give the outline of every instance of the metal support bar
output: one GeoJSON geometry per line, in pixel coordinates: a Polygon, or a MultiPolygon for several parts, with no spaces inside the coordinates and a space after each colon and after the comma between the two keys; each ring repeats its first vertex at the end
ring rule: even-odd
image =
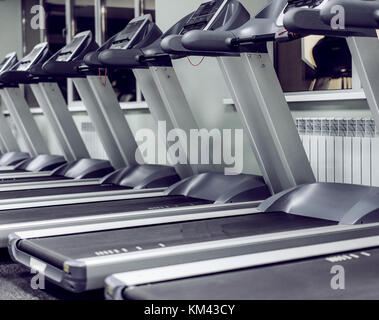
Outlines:
{"type": "MultiPolygon", "coordinates": [[[[8,152],[6,148],[3,140],[0,134],[0,150],[1,154],[7,153],[8,152]]],[[[0,167],[0,171],[1,171],[3,167],[0,167]]],[[[0,124],[1,126],[1,122],[0,124]]]]}
{"type": "MultiPolygon", "coordinates": [[[[165,122],[167,131],[175,129],[175,127],[167,111],[164,103],[161,97],[157,87],[150,71],[145,69],[135,69],[133,71],[139,85],[140,86],[147,103],[150,111],[153,117],[156,122],[165,122]]],[[[175,167],[177,171],[181,178],[185,178],[194,175],[194,172],[190,165],[185,165],[177,164],[175,167]]],[[[166,136],[160,137],[166,146],[167,150],[171,150],[170,148],[175,142],[169,142],[166,136]]],[[[167,156],[172,157],[170,154],[167,156]]]]}
{"type": "Polygon", "coordinates": [[[40,154],[48,154],[49,152],[48,148],[37,125],[21,91],[17,86],[16,88],[4,88],[2,92],[9,111],[21,135],[25,142],[30,154],[33,156],[36,156],[40,154]]]}
{"type": "Polygon", "coordinates": [[[30,85],[34,95],[44,113],[56,136],[59,144],[67,160],[71,162],[84,158],[89,158],[89,154],[87,149],[76,125],[68,109],[59,87],[56,83],[41,83],[39,84],[34,84],[30,85]]]}
{"type": "MultiPolygon", "coordinates": [[[[76,0],[65,0],[65,14],[66,40],[66,44],[70,44],[72,40],[75,33],[75,22],[73,18],[74,16],[74,1],[76,0]]],[[[73,84],[71,79],[67,79],[67,100],[69,103],[73,101],[73,95],[74,97],[73,88],[73,84]]]]}
{"type": "Polygon", "coordinates": [[[85,106],[92,123],[94,126],[98,136],[111,163],[114,168],[119,169],[127,166],[123,158],[115,140],[98,103],[95,97],[89,84],[87,79],[83,78],[77,78],[72,80],[85,106]]]}
{"type": "Polygon", "coordinates": [[[355,67],[360,79],[373,117],[377,128],[379,128],[379,70],[378,55],[374,53],[379,52],[379,42],[377,38],[361,38],[349,37],[347,40],[355,67]]]}
{"type": "MultiPolygon", "coordinates": [[[[194,129],[199,129],[183,90],[174,69],[171,67],[151,67],[150,70],[163,102],[165,105],[171,122],[175,129],[180,129],[185,131],[188,137],[190,136],[190,131],[194,129]]],[[[192,164],[191,167],[194,174],[213,170],[213,166],[211,165],[192,164]]],[[[198,153],[199,158],[202,153],[201,146],[199,146],[198,153]]],[[[190,154],[187,154],[187,163],[191,163],[190,158],[190,154]]],[[[211,155],[213,154],[212,150],[204,150],[211,155]]],[[[211,159],[210,163],[212,163],[211,159]]]]}
{"type": "Polygon", "coordinates": [[[263,175],[267,184],[274,194],[301,184],[315,182],[315,178],[298,133],[280,84],[268,54],[242,54],[240,58],[223,57],[218,59],[221,70],[234,100],[246,133],[263,175]]]}
{"type": "MultiPolygon", "coordinates": [[[[0,110],[0,134],[1,140],[4,146],[5,150],[2,150],[2,152],[15,152],[15,151],[19,152],[20,150],[19,146],[16,139],[12,133],[12,131],[8,124],[8,123],[2,112],[2,110],[0,110]]],[[[1,90],[0,90],[1,93],[3,91],[1,90]]]]}
{"type": "Polygon", "coordinates": [[[47,18],[45,11],[45,0],[40,0],[39,3],[40,7],[44,9],[40,11],[40,21],[41,25],[40,30],[40,42],[46,42],[47,40],[47,34],[46,30],[47,18]]]}
{"type": "Polygon", "coordinates": [[[87,76],[88,82],[93,92],[95,98],[106,121],[106,123],[113,137],[113,139],[116,143],[119,151],[124,161],[127,166],[135,165],[138,157],[141,161],[143,157],[138,148],[134,135],[129,126],[117,98],[113,88],[108,78],[100,79],[99,76],[87,76]]]}
{"type": "Polygon", "coordinates": [[[103,0],[96,0],[94,1],[95,13],[95,39],[97,43],[101,46],[104,42],[105,30],[105,1],[103,0]]]}
{"type": "MultiPolygon", "coordinates": [[[[134,0],[134,16],[135,18],[139,17],[144,14],[143,13],[141,9],[141,0],[134,0]]],[[[142,90],[141,90],[139,82],[137,80],[136,85],[136,100],[137,102],[141,102],[142,100],[142,90]]]]}

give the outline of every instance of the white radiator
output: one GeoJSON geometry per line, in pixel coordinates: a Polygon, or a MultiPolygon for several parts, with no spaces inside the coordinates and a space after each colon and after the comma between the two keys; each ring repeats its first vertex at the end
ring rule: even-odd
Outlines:
{"type": "Polygon", "coordinates": [[[90,122],[84,121],[80,123],[80,132],[82,136],[83,140],[85,144],[86,145],[91,157],[97,159],[108,159],[107,155],[99,138],[92,123],[90,122]]]}
{"type": "Polygon", "coordinates": [[[296,119],[296,124],[306,152],[317,180],[320,182],[334,182],[358,184],[374,186],[379,186],[379,136],[376,135],[376,129],[373,119],[331,119],[309,118],[296,119]]]}

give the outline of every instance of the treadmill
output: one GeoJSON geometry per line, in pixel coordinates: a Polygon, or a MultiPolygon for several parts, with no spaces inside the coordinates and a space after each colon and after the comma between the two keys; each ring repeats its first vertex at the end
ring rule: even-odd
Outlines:
{"type": "MultiPolygon", "coordinates": [[[[49,178],[46,184],[38,183],[33,183],[32,179],[19,183],[7,184],[0,188],[0,212],[5,210],[47,207],[69,204],[87,204],[138,197],[162,195],[166,188],[180,180],[174,168],[166,166],[150,165],[146,164],[140,165],[135,164],[135,158],[137,146],[132,133],[124,119],[125,127],[119,126],[117,130],[108,125],[109,119],[112,125],[122,124],[120,118],[124,116],[117,101],[115,106],[116,110],[112,110],[113,105],[107,104],[102,113],[94,100],[85,100],[89,110],[89,116],[100,130],[101,139],[114,167],[119,166],[118,170],[114,171],[109,161],[88,159],[88,152],[73,120],[58,86],[55,81],[57,77],[61,75],[56,69],[67,72],[72,69],[72,74],[81,60],[78,54],[84,55],[83,51],[79,50],[85,41],[91,43],[83,49],[94,48],[91,32],[76,36],[73,42],[53,56],[49,52],[47,43],[43,43],[36,46],[32,53],[23,59],[24,63],[22,69],[9,71],[2,76],[3,81],[29,83],[33,92],[51,124],[55,127],[58,139],[65,153],[66,158],[73,160],[70,164],[56,170],[49,178]],[[127,143],[129,155],[124,159],[118,149],[119,145],[111,135],[114,131],[119,131],[125,140],[133,140],[127,143]],[[70,47],[76,46],[74,55],[70,54],[67,62],[60,61],[55,69],[56,59],[62,60],[62,54],[70,47]],[[53,64],[53,74],[46,71],[53,64]],[[50,181],[56,178],[57,181],[50,181]]],[[[111,96],[115,94],[109,84],[108,89],[101,92],[101,96],[111,96]]],[[[79,77],[84,75],[76,71],[79,77]]]]}
{"type": "Polygon", "coordinates": [[[48,155],[48,149],[46,143],[43,138],[32,115],[19,87],[19,83],[17,78],[13,79],[8,75],[13,74],[28,74],[27,71],[31,64],[38,58],[40,53],[36,47],[34,50],[20,61],[8,69],[3,71],[0,76],[0,82],[2,83],[1,96],[6,105],[17,128],[28,150],[33,157],[28,161],[19,166],[14,170],[5,170],[0,173],[0,179],[25,178],[38,178],[50,175],[51,171],[65,164],[65,160],[62,156],[48,155]]]}
{"type": "MultiPolygon", "coordinates": [[[[57,226],[66,226],[103,221],[114,221],[115,217],[120,219],[120,212],[125,216],[130,211],[147,208],[152,209],[170,208],[170,202],[163,205],[167,193],[186,195],[193,191],[185,187],[190,184],[193,188],[207,180],[215,181],[220,175],[206,173],[200,176],[191,177],[197,171],[190,166],[178,165],[174,168],[166,166],[145,164],[141,165],[134,164],[137,146],[132,133],[125,120],[120,125],[120,119],[124,117],[109,81],[105,86],[99,86],[98,67],[87,66],[83,61],[83,57],[89,52],[98,49],[91,32],[82,32],[74,37],[73,41],[46,61],[41,70],[52,77],[63,76],[72,78],[80,93],[96,128],[101,132],[100,138],[107,147],[109,157],[116,166],[127,157],[129,165],[106,177],[101,185],[91,186],[63,187],[46,190],[25,190],[0,192],[0,214],[9,215],[9,219],[3,220],[1,242],[5,244],[10,230],[31,229],[40,226],[46,228],[57,226]],[[115,139],[120,139],[120,134],[124,140],[134,140],[125,146],[122,152],[109,147],[119,144],[115,139]],[[183,180],[178,190],[166,191],[168,187],[179,181],[179,176],[189,180],[183,180]],[[141,202],[143,198],[149,198],[147,203],[125,209],[124,204],[134,204],[130,200],[141,202]],[[56,215],[47,214],[53,209],[61,211],[56,215]],[[91,207],[88,213],[85,209],[95,203],[101,207],[91,207]],[[38,211],[40,218],[27,214],[38,211]],[[152,200],[158,207],[148,207],[152,200]],[[98,90],[91,91],[89,83],[98,90]],[[118,124],[117,128],[108,125],[109,121],[113,125],[118,124]],[[114,137],[114,131],[118,131],[118,137],[114,137]],[[104,97],[108,97],[107,103],[103,102],[104,97]],[[17,219],[15,213],[21,214],[17,219]],[[20,223],[13,225],[11,221],[20,223]]],[[[261,177],[242,175],[240,177],[228,179],[220,193],[206,193],[203,199],[196,202],[208,204],[217,201],[221,202],[264,199],[268,197],[269,193],[261,177]],[[238,200],[237,194],[247,193],[252,189],[257,190],[256,194],[243,196],[238,200]]],[[[133,20],[134,26],[128,28],[119,36],[125,36],[124,44],[131,47],[141,34],[146,33],[143,44],[149,44],[162,34],[152,24],[150,15],[133,20]]],[[[143,79],[144,94],[149,102],[150,109],[157,121],[165,121],[174,127],[156,88],[152,88],[152,84],[145,75],[143,79]]],[[[190,123],[190,113],[183,119],[175,119],[175,123],[190,123]]],[[[181,206],[193,203],[190,198],[179,201],[181,206]]],[[[178,206],[177,199],[173,199],[174,207],[178,206]]]]}
{"type": "MultiPolygon", "coordinates": [[[[66,227],[75,232],[84,230],[92,224],[103,222],[107,225],[120,227],[124,224],[129,225],[141,225],[148,218],[151,223],[158,220],[163,221],[182,219],[189,220],[206,216],[206,213],[213,211],[248,207],[251,211],[264,199],[268,197],[270,193],[262,177],[251,175],[228,176],[218,173],[206,172],[186,178],[163,191],[153,189],[157,183],[173,182],[157,174],[150,176],[156,180],[141,179],[146,172],[150,172],[151,165],[139,165],[121,170],[112,177],[134,190],[128,194],[111,196],[114,191],[108,196],[86,199],[67,200],[64,205],[58,200],[41,202],[21,209],[18,202],[0,206],[0,244],[5,248],[9,234],[18,230],[49,229],[59,227],[66,227]],[[195,205],[200,206],[201,212],[197,215],[193,215],[195,205]],[[153,191],[148,193],[149,189],[143,189],[145,185],[153,191]]],[[[99,50],[90,32],[86,32],[76,35],[73,42],[56,54],[44,65],[43,69],[60,74],[67,73],[76,80],[76,86],[79,82],[84,85],[87,77],[86,73],[92,73],[91,68],[83,63],[83,58],[87,53],[99,50]]],[[[157,31],[155,24],[151,21],[151,16],[133,20],[140,27],[131,29],[127,27],[121,35],[125,42],[129,44],[129,39],[140,39],[150,44],[152,38],[160,51],[160,39],[161,33],[157,31]],[[132,37],[135,32],[145,37],[132,37]]],[[[149,104],[152,110],[158,114],[155,107],[159,106],[163,110],[164,104],[151,99],[149,104]]],[[[133,55],[134,50],[120,50],[133,55]]],[[[108,85],[103,90],[114,90],[108,85]]],[[[219,212],[218,216],[224,216],[226,212],[219,212]]],[[[97,76],[90,81],[100,81],[97,76]]],[[[166,113],[159,112],[162,119],[166,113]]],[[[169,173],[174,172],[174,168],[170,168],[169,173]]],[[[166,122],[170,123],[172,119],[168,118],[166,122]]],[[[97,107],[95,99],[93,107],[97,107]]],[[[142,87],[149,89],[150,85],[142,87]]],[[[142,64],[143,69],[148,67],[142,64]]],[[[188,118],[181,120],[186,122],[188,118]]]]}
{"type": "MultiPolygon", "coordinates": [[[[1,114],[0,119],[0,139],[3,146],[2,153],[0,157],[0,172],[4,170],[9,170],[14,169],[17,165],[26,160],[29,159],[29,155],[25,152],[21,151],[16,139],[13,134],[3,114],[1,114]]],[[[7,70],[17,63],[18,59],[16,53],[9,53],[0,64],[0,74],[7,70]]],[[[2,85],[0,82],[0,89],[2,85]]]]}
{"type": "Polygon", "coordinates": [[[27,188],[32,183],[38,184],[44,182],[52,183],[66,180],[91,178],[95,179],[104,177],[114,170],[108,161],[85,159],[88,153],[70,114],[66,106],[57,103],[55,110],[52,105],[48,106],[45,97],[49,94],[59,98],[60,92],[58,86],[46,85],[54,80],[41,74],[33,75],[33,69],[36,73],[50,55],[47,43],[42,43],[35,46],[31,52],[15,65],[1,73],[0,80],[3,84],[1,94],[17,127],[29,150],[34,157],[18,166],[15,171],[0,171],[0,182],[6,190],[10,191],[7,184],[27,183],[27,188]],[[20,89],[18,84],[29,84],[46,116],[53,125],[59,141],[67,159],[73,161],[68,164],[63,156],[49,155],[47,147],[20,89]],[[45,88],[40,87],[39,83],[45,84],[45,88]],[[59,123],[64,117],[65,123],[59,123]]]}
{"type": "MultiPolygon", "coordinates": [[[[232,249],[229,257],[179,264],[172,266],[131,271],[111,276],[106,281],[106,298],[111,299],[204,299],[208,300],[255,299],[379,299],[377,288],[379,273],[373,266],[378,261],[379,233],[377,217],[379,211],[378,189],[374,188],[361,194],[359,202],[352,206],[347,203],[353,194],[348,188],[353,187],[357,191],[361,186],[345,186],[346,195],[338,194],[335,184],[325,184],[308,189],[308,193],[298,194],[294,193],[291,200],[284,198],[274,197],[263,204],[262,208],[292,207],[299,212],[308,212],[312,200],[318,200],[318,210],[334,215],[345,214],[345,224],[348,217],[356,217],[366,211],[366,217],[357,221],[358,225],[352,226],[344,225],[264,235],[260,237],[239,239],[241,244],[232,249]],[[344,266],[347,286],[345,290],[333,290],[330,285],[332,277],[331,270],[335,265],[344,266]],[[324,188],[324,192],[316,192],[319,187],[324,188]],[[245,251],[240,255],[234,255],[239,250],[245,251]]],[[[357,46],[361,53],[367,51],[367,45],[378,45],[374,29],[363,31],[366,14],[364,2],[348,1],[305,2],[291,1],[275,8],[278,2],[270,4],[251,21],[242,28],[231,33],[218,34],[212,39],[210,34],[190,33],[181,40],[187,48],[201,48],[205,42],[212,43],[212,49],[226,50],[225,43],[229,50],[253,51],[254,45],[259,45],[265,39],[283,41],[283,34],[288,34],[287,40],[305,35],[316,34],[343,36],[365,34],[365,46],[357,46]],[[346,25],[351,28],[337,31],[329,29],[330,24],[323,24],[322,19],[328,23],[331,8],[337,4],[342,4],[348,15],[355,16],[353,21],[346,20],[346,25]],[[274,28],[262,28],[265,18],[278,26],[274,28]],[[251,49],[241,49],[240,45],[251,46],[251,49]],[[359,24],[351,23],[360,20],[359,24]]],[[[369,59],[357,64],[358,70],[372,70],[365,75],[377,75],[378,64],[371,63],[371,68],[365,63],[374,61],[369,59]]],[[[257,58],[263,53],[257,49],[252,58],[257,58]]],[[[365,91],[370,88],[363,82],[365,91]]],[[[368,29],[373,28],[372,24],[368,24],[368,29]]],[[[368,50],[371,55],[375,50],[368,50]]],[[[367,2],[370,7],[373,2],[367,2]]],[[[361,54],[364,61],[366,56],[361,54]]],[[[230,241],[229,246],[235,245],[230,241]]]]}
{"type": "MultiPolygon", "coordinates": [[[[231,234],[227,234],[223,232],[224,225],[235,224],[239,226],[245,225],[250,220],[248,213],[254,212],[257,205],[270,194],[266,185],[261,177],[246,175],[228,176],[218,173],[209,172],[200,174],[187,178],[168,189],[165,196],[127,202],[119,209],[123,211],[123,218],[120,214],[117,221],[111,223],[89,224],[65,228],[47,229],[35,232],[40,236],[42,232],[46,241],[52,239],[52,234],[59,244],[62,238],[66,241],[76,241],[77,254],[87,256],[89,254],[105,260],[100,273],[94,276],[82,277],[82,272],[89,274],[84,269],[78,270],[81,274],[78,279],[72,280],[66,278],[64,270],[76,271],[64,263],[57,262],[47,274],[48,279],[55,278],[56,272],[63,274],[58,276],[62,281],[55,281],[60,285],[70,290],[80,291],[103,287],[105,275],[122,267],[123,262],[112,266],[112,260],[119,258],[112,253],[143,251],[146,247],[137,245],[141,240],[149,246],[165,247],[172,240],[174,244],[186,242],[190,243],[211,238],[223,238],[243,232],[240,227],[230,230],[231,234]],[[229,213],[234,207],[237,216],[234,220],[229,213]],[[88,232],[92,234],[96,241],[88,240],[88,232]],[[213,224],[219,225],[212,231],[207,229],[213,224]],[[96,243],[96,248],[87,246],[96,243]],[[111,245],[113,250],[104,250],[111,245]],[[183,237],[183,227],[186,230],[183,237]],[[154,239],[160,239],[157,244],[154,239]],[[116,238],[119,243],[115,243],[116,238]]],[[[110,48],[98,54],[98,59],[107,66],[136,68],[145,69],[147,76],[154,69],[160,69],[171,73],[172,77],[164,78],[177,80],[168,55],[162,51],[160,46],[161,38],[167,35],[160,36],[150,45],[145,48],[139,48],[137,44],[132,48],[121,49],[123,43],[132,37],[120,34],[113,39],[110,48]],[[144,52],[149,52],[149,65],[145,61],[144,52]],[[136,61],[136,52],[142,56],[136,61]],[[154,64],[155,68],[149,67],[150,63],[154,64]],[[115,58],[116,62],[110,63],[115,58]]],[[[179,32],[184,26],[189,18],[188,16],[171,29],[168,34],[179,32]]],[[[221,18],[227,16],[228,9],[234,9],[235,2],[230,7],[211,13],[221,18]]],[[[145,22],[148,30],[157,28],[150,18],[145,22]]],[[[312,219],[298,219],[298,227],[307,225],[312,219]]],[[[140,21],[132,20],[122,33],[128,31],[135,23],[140,21]]],[[[331,223],[317,220],[316,225],[331,223]]],[[[141,35],[151,36],[143,28],[141,35]]],[[[36,260],[27,258],[27,264],[36,260]]],[[[241,7],[234,11],[237,15],[241,7]]],[[[14,231],[23,230],[12,227],[14,231]]],[[[96,58],[92,54],[88,59],[96,58]]],[[[140,41],[147,40],[142,36],[140,41]]],[[[64,244],[66,248],[73,246],[64,244]]],[[[64,256],[59,252],[59,258],[64,256]]],[[[8,227],[4,224],[1,229],[8,227]]]]}
{"type": "MultiPolygon", "coordinates": [[[[78,228],[58,228],[54,230],[38,230],[13,233],[9,239],[9,250],[13,259],[44,274],[52,282],[68,290],[76,292],[101,288],[105,276],[118,270],[127,271],[141,281],[150,280],[149,276],[175,277],[176,265],[186,263],[206,263],[210,259],[214,259],[213,268],[229,264],[218,264],[218,260],[251,253],[255,244],[266,239],[270,241],[294,234],[311,235],[318,232],[327,234],[334,231],[349,231],[359,227],[351,225],[378,220],[378,211],[372,213],[366,205],[370,200],[377,210],[379,188],[355,186],[338,186],[309,183],[311,192],[298,186],[292,187],[292,192],[301,189],[307,193],[301,195],[302,202],[294,198],[286,191],[263,202],[257,211],[254,207],[232,210],[224,210],[224,216],[215,216],[219,211],[206,212],[201,216],[203,208],[195,209],[187,221],[177,214],[170,219],[141,219],[137,225],[133,225],[133,221],[121,220],[117,223],[82,226],[78,228]],[[329,196],[317,207],[312,204],[325,194],[329,196]],[[288,195],[276,203],[277,210],[272,210],[274,201],[284,195],[288,195]],[[149,270],[142,278],[137,275],[145,269],[149,270]],[[302,214],[295,212],[304,208],[308,209],[302,214]],[[160,272],[161,268],[168,268],[169,272],[160,272]],[[358,214],[353,208],[360,208],[358,214]]],[[[135,51],[107,50],[99,54],[99,60],[109,64],[113,52],[120,62],[132,61],[154,65],[157,70],[158,61],[165,61],[165,69],[170,67],[167,55],[162,52],[162,47],[177,57],[197,54],[218,56],[226,52],[227,61],[223,60],[222,65],[228,63],[241,63],[240,49],[227,46],[224,41],[234,34],[226,31],[232,29],[249,20],[249,14],[237,0],[206,2],[199,9],[184,18],[166,33],[156,44],[135,51]],[[200,36],[204,32],[207,36],[196,49],[185,49],[181,43],[189,35],[200,36]],[[220,35],[220,41],[214,41],[214,34],[220,35]],[[189,31],[195,29],[209,29],[201,32],[189,31]]],[[[269,162],[261,165],[277,189],[285,180],[289,184],[306,177],[308,161],[301,163],[304,151],[295,128],[291,127],[292,120],[277,78],[265,77],[265,69],[259,84],[267,91],[259,91],[269,96],[258,97],[248,81],[237,81],[239,89],[234,91],[246,125],[251,133],[252,143],[266,141],[266,145],[255,143],[259,155],[268,157],[268,151],[282,153],[283,164],[269,162]],[[285,158],[281,148],[275,148],[282,140],[269,144],[267,133],[271,128],[263,127],[263,122],[268,126],[279,119],[291,119],[284,125],[276,125],[273,137],[291,136],[291,153],[285,158]],[[282,95],[275,106],[279,117],[263,121],[271,111],[265,99],[282,95]],[[252,130],[248,120],[249,115],[257,117],[264,136],[259,136],[259,132],[252,130]],[[280,182],[275,180],[280,165],[284,166],[280,182]],[[252,107],[251,101],[256,101],[259,106],[252,107]],[[269,89],[273,84],[278,92],[269,89]],[[247,108],[254,108],[253,115],[247,108]],[[290,168],[299,168],[297,173],[290,168]]],[[[283,29],[274,26],[276,19],[287,4],[283,1],[280,8],[277,2],[262,13],[271,15],[258,26],[264,31],[277,29],[280,34],[283,29]]],[[[247,77],[246,69],[238,67],[224,70],[226,78],[231,79],[237,75],[232,73],[235,68],[238,75],[247,77]]],[[[268,59],[268,55],[263,42],[258,46],[260,58],[268,59]]],[[[275,73],[266,62],[270,76],[275,73]]],[[[203,270],[189,267],[194,273],[203,270]]],[[[260,62],[259,71],[263,68],[260,62]]]]}

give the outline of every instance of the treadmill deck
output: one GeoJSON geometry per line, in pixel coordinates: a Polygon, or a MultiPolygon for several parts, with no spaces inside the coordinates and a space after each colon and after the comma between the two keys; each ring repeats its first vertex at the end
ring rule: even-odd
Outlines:
{"type": "Polygon", "coordinates": [[[281,213],[257,214],[177,223],[165,224],[96,232],[53,237],[40,238],[21,240],[18,244],[19,249],[58,268],[63,268],[63,264],[67,261],[98,256],[105,252],[114,252],[123,253],[167,247],[209,241],[221,240],[231,238],[264,234],[276,232],[319,227],[333,225],[333,222],[281,213]]]}
{"type": "Polygon", "coordinates": [[[127,288],[123,289],[123,298],[132,300],[136,299],[153,300],[237,300],[320,300],[349,299],[360,300],[379,299],[379,270],[377,266],[379,262],[379,249],[363,250],[346,253],[355,257],[336,263],[329,262],[326,256],[313,259],[309,259],[246,269],[236,271],[160,283],[127,288]],[[346,278],[346,290],[333,290],[331,286],[332,275],[331,268],[335,265],[344,266],[346,278]]]}

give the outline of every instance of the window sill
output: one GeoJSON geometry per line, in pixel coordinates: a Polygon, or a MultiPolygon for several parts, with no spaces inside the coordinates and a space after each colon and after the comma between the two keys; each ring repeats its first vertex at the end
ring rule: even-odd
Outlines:
{"type": "MultiPolygon", "coordinates": [[[[344,90],[342,91],[330,91],[308,92],[286,93],[285,95],[287,102],[291,103],[298,102],[311,102],[334,101],[359,100],[365,100],[366,98],[365,93],[361,90],[344,90]]],[[[233,99],[224,99],[223,102],[224,105],[234,105],[233,99]]]]}
{"type": "MultiPolygon", "coordinates": [[[[121,109],[124,110],[148,110],[148,106],[146,102],[129,102],[127,103],[120,103],[121,109]]],[[[86,109],[84,105],[81,101],[76,101],[72,103],[71,103],[69,107],[70,113],[86,112],[86,109]]],[[[43,112],[41,108],[31,108],[30,110],[32,114],[36,115],[43,114],[43,112]]],[[[4,115],[9,115],[9,111],[4,111],[4,115]]]]}

